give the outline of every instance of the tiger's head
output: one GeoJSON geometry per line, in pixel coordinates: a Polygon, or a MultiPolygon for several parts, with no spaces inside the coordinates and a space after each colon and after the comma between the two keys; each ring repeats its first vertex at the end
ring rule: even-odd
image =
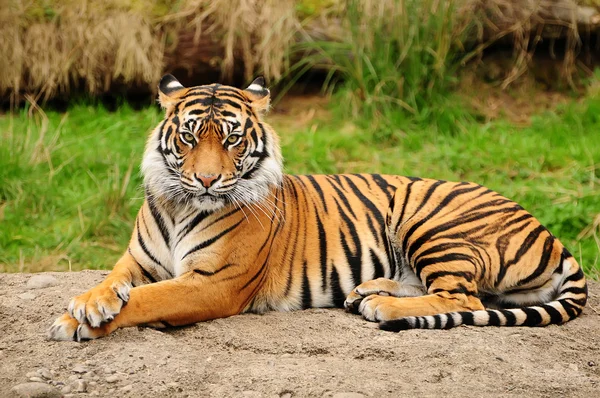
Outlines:
{"type": "Polygon", "coordinates": [[[173,75],[165,75],[159,83],[159,102],[166,111],[166,117],[152,133],[148,141],[142,164],[142,171],[147,194],[181,204],[190,205],[205,211],[214,211],[228,204],[240,205],[258,202],[270,195],[271,190],[282,183],[282,158],[277,135],[270,126],[262,122],[261,116],[269,108],[270,94],[262,78],[258,78],[244,90],[224,85],[216,84],[186,88],[173,75]]]}

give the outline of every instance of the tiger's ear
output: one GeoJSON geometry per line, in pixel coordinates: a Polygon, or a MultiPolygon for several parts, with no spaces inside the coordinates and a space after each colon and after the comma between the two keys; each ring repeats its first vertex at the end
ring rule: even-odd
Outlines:
{"type": "Polygon", "coordinates": [[[250,100],[250,104],[254,110],[260,113],[266,112],[269,108],[270,104],[270,91],[266,88],[265,79],[261,76],[255,79],[244,91],[250,100]]]}
{"type": "Polygon", "coordinates": [[[173,75],[167,74],[162,77],[159,83],[159,102],[162,108],[166,109],[168,113],[172,107],[178,103],[181,99],[181,97],[187,93],[188,89],[183,86],[173,75]]]}

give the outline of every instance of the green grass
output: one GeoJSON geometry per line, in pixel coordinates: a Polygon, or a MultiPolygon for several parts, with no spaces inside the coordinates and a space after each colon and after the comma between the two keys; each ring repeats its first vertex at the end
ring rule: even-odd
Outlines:
{"type": "MultiPolygon", "coordinates": [[[[458,133],[445,133],[435,126],[406,131],[395,130],[390,140],[384,141],[373,131],[339,119],[315,120],[312,127],[289,129],[289,123],[278,121],[276,128],[282,138],[286,172],[293,173],[377,172],[454,180],[469,180],[483,184],[517,201],[536,216],[569,247],[591,277],[600,275],[599,243],[600,199],[600,97],[588,97],[583,102],[566,105],[557,110],[534,117],[530,127],[518,128],[503,120],[483,125],[472,120],[465,122],[458,133]]],[[[111,268],[126,247],[136,212],[142,202],[141,180],[138,170],[147,134],[163,116],[156,107],[135,111],[125,106],[111,113],[98,106],[76,105],[64,114],[53,112],[43,115],[38,109],[0,117],[0,272],[111,268]]]]}

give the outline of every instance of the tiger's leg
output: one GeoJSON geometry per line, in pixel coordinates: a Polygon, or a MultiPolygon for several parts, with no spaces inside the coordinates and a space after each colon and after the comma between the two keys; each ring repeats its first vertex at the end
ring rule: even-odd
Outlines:
{"type": "Polygon", "coordinates": [[[193,272],[189,272],[179,277],[147,285],[131,288],[128,302],[115,317],[112,321],[102,324],[98,327],[93,327],[87,323],[79,324],[72,338],[78,341],[102,337],[107,335],[119,328],[140,325],[160,323],[170,326],[176,326],[185,325],[207,320],[226,317],[241,313],[252,297],[247,295],[240,294],[247,286],[249,292],[253,291],[253,285],[238,286],[245,281],[240,278],[232,278],[224,277],[220,282],[213,280],[206,276],[193,272]]]}
{"type": "Polygon", "coordinates": [[[48,332],[48,338],[56,340],[71,340],[79,324],[87,323],[94,327],[98,327],[101,323],[111,321],[120,311],[124,305],[128,302],[132,285],[140,285],[153,282],[153,277],[142,269],[130,253],[126,252],[121,258],[107,277],[100,284],[83,294],[73,298],[68,305],[68,312],[59,317],[50,328],[48,332]]]}
{"type": "Polygon", "coordinates": [[[474,280],[473,264],[469,262],[456,261],[443,263],[443,269],[453,271],[445,271],[429,272],[423,277],[426,281],[428,295],[418,297],[406,297],[402,298],[373,295],[367,297],[359,304],[359,311],[365,319],[376,322],[393,320],[409,316],[421,316],[460,311],[472,311],[484,309],[483,305],[477,296],[477,286],[474,280]]]}
{"type": "Polygon", "coordinates": [[[399,281],[383,278],[378,278],[373,280],[367,281],[361,284],[351,291],[345,300],[344,305],[345,309],[354,313],[358,313],[358,309],[361,302],[366,296],[374,295],[400,297],[414,297],[421,296],[426,292],[420,281],[415,281],[418,283],[407,283],[407,281],[399,281]]]}

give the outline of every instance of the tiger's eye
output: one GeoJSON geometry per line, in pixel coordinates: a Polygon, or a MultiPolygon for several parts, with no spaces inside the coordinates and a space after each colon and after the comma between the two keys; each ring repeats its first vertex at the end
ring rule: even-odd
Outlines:
{"type": "Polygon", "coordinates": [[[232,145],[238,142],[238,140],[242,137],[238,135],[230,135],[227,139],[227,143],[232,145]]]}
{"type": "Polygon", "coordinates": [[[189,143],[195,142],[194,141],[194,136],[192,134],[188,133],[183,133],[182,136],[184,140],[185,141],[189,143]]]}

